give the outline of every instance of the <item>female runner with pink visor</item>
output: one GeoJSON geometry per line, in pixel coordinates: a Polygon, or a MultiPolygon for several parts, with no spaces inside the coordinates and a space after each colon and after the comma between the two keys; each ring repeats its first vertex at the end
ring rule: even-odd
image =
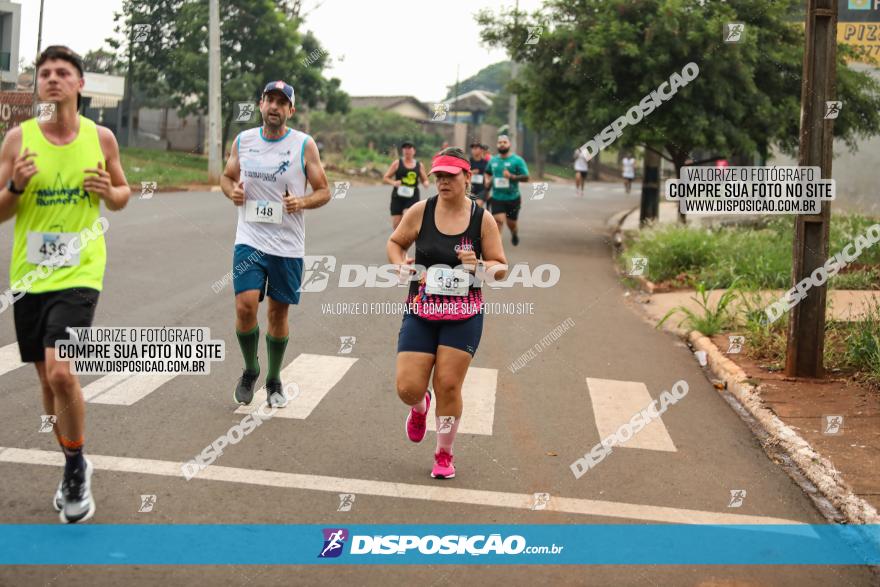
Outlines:
{"type": "Polygon", "coordinates": [[[506,261],[496,221],[468,196],[471,174],[469,160],[461,149],[452,147],[443,150],[434,157],[431,170],[436,179],[439,194],[411,206],[389,239],[387,249],[389,260],[400,267],[401,273],[411,280],[407,299],[408,311],[404,315],[398,341],[396,384],[399,398],[411,408],[406,419],[406,433],[411,442],[421,442],[426,434],[426,420],[432,398],[428,385],[433,368],[433,389],[436,396],[435,416],[437,440],[432,478],[454,478],[453,443],[462,415],[461,389],[467,370],[481,339],[483,321],[481,281],[485,279],[501,280],[506,274],[506,261]],[[405,256],[413,242],[417,245],[415,259],[405,256]]]}

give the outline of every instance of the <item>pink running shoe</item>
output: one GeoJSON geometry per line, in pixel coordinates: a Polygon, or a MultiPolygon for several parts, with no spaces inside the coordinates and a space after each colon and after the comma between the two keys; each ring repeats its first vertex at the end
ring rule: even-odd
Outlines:
{"type": "Polygon", "coordinates": [[[432,470],[431,475],[432,478],[446,479],[455,478],[455,468],[453,464],[453,455],[449,453],[446,450],[442,449],[437,453],[435,455],[435,464],[432,470]]]}
{"type": "Polygon", "coordinates": [[[424,414],[419,414],[413,407],[406,419],[406,432],[409,440],[415,443],[421,443],[426,434],[426,421],[432,398],[430,390],[426,392],[426,410],[424,414]]]}

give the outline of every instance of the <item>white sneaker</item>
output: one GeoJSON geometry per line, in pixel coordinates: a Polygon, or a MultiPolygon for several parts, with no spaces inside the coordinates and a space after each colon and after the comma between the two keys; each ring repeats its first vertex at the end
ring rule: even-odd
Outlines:
{"type": "Polygon", "coordinates": [[[93,471],[93,466],[90,460],[85,459],[86,466],[82,483],[78,483],[73,479],[65,479],[62,483],[61,489],[62,499],[62,508],[59,515],[60,519],[63,523],[74,523],[86,521],[93,516],[96,508],[91,489],[91,478],[93,471]]]}
{"type": "Polygon", "coordinates": [[[62,487],[64,481],[60,482],[53,499],[53,506],[56,512],[60,512],[63,508],[63,500],[62,487]]]}

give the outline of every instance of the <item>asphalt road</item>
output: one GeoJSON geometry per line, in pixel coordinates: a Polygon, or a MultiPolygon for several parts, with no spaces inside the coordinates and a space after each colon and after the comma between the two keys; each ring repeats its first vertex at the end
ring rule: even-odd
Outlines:
{"type": "MultiPolygon", "coordinates": [[[[212,337],[225,339],[229,357],[206,376],[178,375],[129,405],[91,401],[87,406],[86,452],[95,459],[96,524],[151,523],[511,523],[757,522],[770,519],[823,524],[815,505],[789,476],[766,456],[751,431],[712,386],[688,349],[673,336],[656,330],[628,305],[612,263],[605,222],[614,212],[637,205],[637,195],[625,196],[621,187],[591,184],[581,199],[570,185],[552,184],[543,199],[526,200],[521,215],[521,244],[513,248],[505,232],[504,243],[509,262],[558,265],[561,277],[555,287],[486,290],[486,302],[531,304],[531,315],[490,314],[474,361],[474,396],[482,411],[471,424],[482,433],[459,433],[456,445],[457,478],[443,482],[429,478],[434,436],[417,446],[404,439],[405,409],[394,392],[394,364],[400,315],[338,314],[339,305],[404,301],[403,289],[338,287],[339,270],[330,274],[325,291],[304,293],[300,305],[290,311],[291,339],[284,363],[319,356],[316,364],[336,374],[309,374],[325,390],[306,417],[274,417],[229,449],[201,476],[188,481],[172,471],[243,419],[230,398],[242,365],[234,334],[234,309],[231,285],[216,293],[211,286],[230,271],[235,222],[233,206],[219,193],[169,193],[132,201],[124,211],[110,214],[109,261],[95,325],[211,327],[212,337]],[[636,446],[619,448],[578,480],[568,466],[597,443],[618,412],[630,418],[629,404],[642,392],[655,398],[682,379],[690,390],[636,446]],[[539,342],[565,320],[574,325],[549,345],[539,342]],[[537,344],[541,350],[514,372],[508,367],[537,344]],[[341,492],[356,495],[351,511],[338,511],[341,492]],[[534,493],[549,493],[551,501],[542,509],[533,509],[534,493]],[[357,338],[351,353],[340,353],[340,336],[357,338]],[[152,512],[140,512],[142,495],[157,496],[152,512]],[[747,491],[739,507],[731,507],[731,490],[747,491]],[[483,491],[467,499],[461,488],[483,491]],[[610,391],[597,407],[602,388],[610,391]]],[[[225,567],[0,568],[0,585],[59,584],[80,581],[92,585],[186,584],[195,581],[235,585],[316,584],[350,580],[359,584],[423,583],[657,585],[872,585],[877,580],[867,569],[846,567],[438,567],[225,567]]],[[[53,437],[38,431],[41,409],[35,372],[27,365],[0,375],[0,447],[25,451],[0,450],[0,523],[56,523],[57,516],[48,505],[61,473],[53,437]]],[[[335,256],[336,264],[385,264],[385,243],[390,231],[386,187],[362,187],[306,215],[307,254],[335,256]]],[[[11,311],[0,313],[0,348],[15,342],[11,311]]],[[[0,226],[0,266],[8,267],[13,224],[0,226]]],[[[261,361],[265,367],[265,343],[261,340],[261,361]]],[[[84,387],[100,377],[82,377],[84,387]]],[[[467,403],[461,426],[469,424],[467,403]]],[[[259,319],[265,332],[265,309],[259,319]]]]}

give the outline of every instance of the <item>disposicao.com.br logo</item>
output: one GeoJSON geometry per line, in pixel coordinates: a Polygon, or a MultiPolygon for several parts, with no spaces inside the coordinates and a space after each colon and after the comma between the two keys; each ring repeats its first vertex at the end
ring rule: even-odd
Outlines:
{"type": "Polygon", "coordinates": [[[346,541],[350,542],[349,555],[405,555],[411,552],[426,555],[469,555],[474,556],[489,555],[560,554],[564,547],[553,544],[549,546],[528,546],[524,537],[520,535],[509,535],[505,537],[497,533],[486,535],[388,535],[349,535],[349,531],[344,528],[323,529],[323,546],[318,558],[335,558],[342,554],[346,541]]]}

